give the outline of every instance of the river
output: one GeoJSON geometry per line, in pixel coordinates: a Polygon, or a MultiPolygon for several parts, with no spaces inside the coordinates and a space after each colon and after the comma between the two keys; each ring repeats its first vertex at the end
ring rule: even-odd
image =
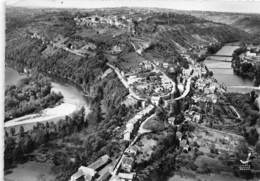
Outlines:
{"type": "Polygon", "coordinates": [[[5,67],[5,86],[12,85],[17,85],[19,82],[21,80],[27,76],[20,74],[15,70],[8,67],[5,67]]]}
{"type": "MultiPolygon", "coordinates": [[[[84,106],[87,115],[90,111],[90,109],[86,100],[83,94],[83,92],[74,86],[64,82],[52,79],[51,78],[52,84],[52,91],[56,92],[60,92],[63,96],[63,103],[52,108],[48,108],[44,109],[41,113],[31,114],[10,120],[10,121],[5,122],[4,127],[14,127],[12,126],[18,127],[22,124],[24,126],[25,130],[31,129],[36,122],[40,122],[51,121],[55,122],[65,117],[70,115],[84,106]]],[[[15,85],[19,84],[19,81],[26,77],[25,76],[20,74],[15,70],[10,68],[6,68],[5,71],[5,85],[15,85]]]]}
{"type": "MultiPolygon", "coordinates": [[[[63,103],[53,108],[48,108],[43,110],[41,114],[32,114],[20,117],[9,121],[4,124],[4,127],[14,127],[18,130],[20,125],[23,125],[26,130],[32,129],[33,125],[37,122],[51,121],[55,122],[63,118],[67,115],[70,115],[77,110],[83,106],[85,107],[86,114],[90,113],[90,109],[84,96],[83,97],[83,92],[74,86],[64,82],[57,80],[52,79],[52,91],[57,92],[61,92],[64,98],[63,103]]],[[[30,181],[47,180],[45,181],[55,180],[55,176],[51,169],[53,165],[51,162],[41,163],[34,161],[29,161],[22,164],[18,164],[17,167],[11,170],[11,173],[5,174],[4,179],[8,181],[30,181]]],[[[6,67],[5,72],[5,86],[10,85],[15,85],[19,84],[20,80],[26,77],[26,75],[19,74],[16,70],[6,67]]]]}
{"type": "Polygon", "coordinates": [[[234,74],[233,70],[231,66],[231,62],[225,62],[225,60],[231,60],[232,58],[233,51],[240,47],[239,46],[235,46],[225,45],[216,53],[216,56],[209,56],[205,61],[206,66],[210,69],[209,70],[213,71],[214,77],[219,83],[223,84],[227,87],[227,91],[229,92],[233,92],[244,93],[250,92],[251,88],[255,86],[252,80],[242,78],[235,74],[234,74]]]}
{"type": "Polygon", "coordinates": [[[245,93],[248,91],[247,89],[239,88],[239,86],[244,86],[253,87],[254,85],[253,81],[248,79],[244,79],[234,74],[233,70],[231,66],[231,62],[222,62],[214,60],[209,60],[209,59],[205,61],[205,63],[210,70],[213,71],[214,77],[219,83],[223,84],[227,87],[227,91],[230,92],[236,92],[245,93]]]}

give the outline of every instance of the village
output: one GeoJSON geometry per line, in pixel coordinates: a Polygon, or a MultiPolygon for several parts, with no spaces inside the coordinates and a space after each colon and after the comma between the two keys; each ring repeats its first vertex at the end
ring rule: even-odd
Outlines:
{"type": "Polygon", "coordinates": [[[72,181],[76,180],[80,177],[84,176],[87,181],[93,180],[128,181],[134,180],[137,174],[135,168],[135,166],[150,158],[156,146],[158,137],[163,133],[166,127],[172,127],[176,130],[176,134],[179,142],[177,162],[179,158],[190,156],[194,158],[189,161],[194,161],[197,168],[203,172],[204,166],[198,160],[203,159],[207,166],[207,159],[209,164],[214,164],[210,169],[217,169],[221,171],[230,171],[225,162],[222,161],[223,156],[229,155],[232,159],[237,147],[244,138],[235,131],[236,130],[229,127],[235,124],[232,120],[239,120],[240,116],[233,106],[226,103],[222,96],[226,89],[223,85],[218,84],[215,79],[211,77],[207,67],[200,63],[195,63],[186,53],[185,57],[189,59],[190,65],[188,69],[182,69],[181,80],[177,86],[182,94],[176,98],[171,98],[175,91],[175,83],[162,71],[170,69],[170,65],[166,63],[160,64],[148,61],[139,56],[134,54],[135,58],[130,60],[139,60],[139,67],[132,67],[127,58],[119,65],[109,63],[110,68],[116,72],[119,78],[125,87],[129,89],[129,96],[126,98],[130,104],[135,104],[138,99],[141,103],[141,109],[135,116],[126,123],[122,139],[128,142],[129,146],[125,150],[118,158],[113,160],[112,163],[105,167],[108,172],[99,171],[99,168],[90,170],[92,164],[87,167],[82,166],[77,173],[71,177],[72,181]],[[171,112],[174,112],[172,105],[177,101],[184,99],[188,96],[190,91],[194,91],[189,108],[184,113],[184,119],[179,124],[175,116],[171,116],[171,112]],[[162,108],[169,112],[166,121],[162,121],[157,112],[157,107],[162,108]],[[219,108],[226,113],[226,117],[221,117],[223,123],[219,119],[221,118],[215,115],[219,108]],[[201,156],[194,157],[199,151],[201,156]],[[219,154],[212,158],[212,154],[219,154]],[[220,128],[223,124],[227,127],[220,128]],[[130,101],[134,98],[136,101],[130,101]]]}
{"type": "MultiPolygon", "coordinates": [[[[218,84],[216,80],[210,76],[209,70],[202,63],[196,63],[186,52],[182,55],[189,61],[189,69],[182,68],[182,72],[177,79],[178,85],[164,72],[174,72],[175,68],[170,64],[166,62],[160,62],[152,60],[148,60],[142,57],[142,49],[134,48],[136,51],[121,57],[120,64],[109,58],[107,64],[110,69],[115,72],[122,83],[129,91],[129,95],[125,101],[128,105],[134,105],[137,101],[141,101],[141,109],[134,117],[127,121],[123,134],[123,140],[130,144],[118,158],[111,158],[107,155],[102,156],[93,163],[87,166],[81,166],[76,173],[71,176],[71,181],[81,180],[90,181],[94,180],[99,181],[119,181],[121,180],[130,181],[134,180],[137,174],[135,168],[135,164],[139,164],[150,158],[157,143],[156,139],[147,137],[151,134],[155,137],[159,135],[154,135],[154,130],[158,131],[158,134],[163,133],[166,127],[172,127],[177,130],[176,134],[180,144],[178,148],[180,155],[176,158],[189,155],[193,156],[199,151],[203,155],[193,159],[199,169],[204,169],[195,159],[209,159],[209,155],[213,152],[221,155],[230,154],[230,157],[234,157],[234,153],[236,148],[243,139],[238,130],[231,128],[240,123],[233,120],[240,120],[240,116],[233,106],[227,104],[222,95],[227,89],[223,86],[218,84]],[[172,104],[186,98],[192,90],[193,94],[189,108],[184,113],[184,119],[179,124],[176,118],[170,113],[174,112],[172,104]],[[157,107],[161,107],[168,112],[167,121],[162,122],[156,113],[157,107]],[[176,87],[181,94],[179,97],[173,98],[173,96],[176,91],[176,87]],[[186,128],[191,126],[196,129],[192,131],[186,128]],[[227,114],[225,116],[218,113],[223,111],[227,114]]],[[[66,38],[59,36],[54,40],[49,42],[35,32],[30,38],[40,39],[43,43],[47,43],[50,50],[54,47],[59,48],[82,57],[89,56],[95,56],[96,44],[89,42],[79,45],[72,43],[66,38]]],[[[111,25],[124,26],[113,21],[111,22],[93,17],[85,19],[76,20],[81,25],[84,23],[92,26],[96,23],[110,23],[111,25]]],[[[106,52],[112,55],[122,52],[122,45],[118,44],[106,52]]],[[[213,161],[223,166],[226,165],[217,156],[213,161]]],[[[247,51],[245,58],[251,57],[257,57],[257,53],[248,53],[247,51]]]]}
{"type": "MultiPolygon", "coordinates": [[[[71,76],[66,75],[63,77],[72,83],[78,81],[84,86],[85,95],[96,100],[98,96],[92,94],[97,87],[87,87],[84,78],[95,79],[94,83],[101,82],[100,87],[109,84],[116,87],[121,86],[121,90],[126,92],[118,104],[131,114],[114,121],[121,122],[111,129],[113,144],[117,143],[119,148],[116,154],[103,153],[95,155],[85,162],[75,166],[70,174],[70,181],[131,181],[140,180],[140,169],[142,172],[142,166],[148,163],[161,145],[160,141],[165,139],[170,133],[175,138],[171,155],[175,155],[174,160],[175,170],[179,171],[183,169],[189,173],[194,172],[201,174],[211,174],[227,173],[231,175],[235,172],[250,171],[252,162],[257,162],[255,158],[255,147],[245,144],[245,148],[251,151],[238,161],[238,149],[245,140],[240,127],[244,121],[241,112],[234,107],[226,97],[227,88],[215,79],[213,73],[202,60],[208,53],[208,46],[220,45],[218,40],[213,37],[208,41],[204,41],[200,43],[189,44],[184,49],[184,44],[176,40],[172,41],[180,57],[176,58],[173,52],[169,57],[160,55],[154,47],[159,47],[164,54],[163,49],[169,45],[159,44],[160,39],[154,37],[166,34],[169,27],[158,27],[160,33],[148,33],[138,34],[136,24],[144,22],[144,16],[134,15],[122,15],[112,14],[108,16],[92,13],[88,15],[74,15],[70,22],[75,26],[70,33],[55,32],[45,33],[43,29],[27,29],[26,36],[43,46],[41,56],[47,59],[52,57],[56,64],[56,56],[68,53],[68,58],[58,62],[57,65],[64,64],[65,69],[69,69],[75,74],[84,72],[83,77],[76,80],[71,76]],[[83,65],[84,70],[72,66],[81,65],[91,59],[99,66],[99,60],[102,59],[102,67],[97,74],[89,76],[87,71],[90,64],[83,65]],[[105,79],[111,79],[111,82],[105,79]]],[[[259,62],[259,47],[248,45],[246,51],[239,55],[241,65],[245,63],[254,64],[259,62]]],[[[98,113],[103,114],[102,104],[104,100],[96,105],[101,107],[101,112],[98,108],[98,113]]],[[[231,62],[233,56],[229,54],[225,60],[231,62]]],[[[154,20],[155,24],[163,20],[159,18],[154,20]]],[[[113,97],[119,97],[113,88],[113,97]]],[[[143,29],[151,31],[152,27],[148,26],[143,29]]],[[[51,66],[47,73],[51,74],[53,70],[51,66]]],[[[222,58],[223,55],[214,55],[222,58]]],[[[145,17],[149,19],[149,13],[145,17]]],[[[73,155],[70,159],[75,160],[73,155]]]]}
{"type": "MultiPolygon", "coordinates": [[[[91,26],[91,27],[104,24],[105,25],[115,26],[119,28],[125,28],[130,27],[133,23],[133,22],[132,18],[127,18],[126,16],[122,16],[118,17],[117,15],[111,16],[104,16],[92,15],[94,16],[82,17],[75,17],[74,20],[78,26],[91,26]]],[[[140,17],[139,21],[143,20],[140,17]]]]}
{"type": "Polygon", "coordinates": [[[238,75],[254,80],[255,85],[259,84],[259,73],[260,55],[260,51],[259,46],[255,46],[250,44],[246,44],[242,46],[233,54],[232,67],[233,68],[235,73],[238,75]]]}
{"type": "Polygon", "coordinates": [[[260,62],[260,48],[259,46],[247,45],[247,51],[243,54],[241,54],[241,58],[245,60],[243,61],[254,62],[252,63],[260,62]]]}

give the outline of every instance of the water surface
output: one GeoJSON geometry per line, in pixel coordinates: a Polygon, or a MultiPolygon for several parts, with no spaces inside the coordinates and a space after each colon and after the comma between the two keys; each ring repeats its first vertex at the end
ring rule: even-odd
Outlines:
{"type": "Polygon", "coordinates": [[[239,92],[244,93],[248,92],[248,89],[240,88],[238,87],[243,86],[253,87],[254,85],[253,81],[249,79],[245,79],[235,74],[231,66],[231,62],[225,62],[210,60],[206,60],[205,63],[210,70],[213,71],[214,77],[219,83],[223,84],[227,87],[227,91],[230,92],[239,92]],[[234,86],[239,86],[236,88],[234,88],[234,86]]]}
{"type": "Polygon", "coordinates": [[[218,55],[223,55],[222,57],[216,56],[217,57],[211,56],[205,60],[205,63],[208,68],[212,71],[213,71],[214,77],[219,83],[223,84],[227,87],[227,91],[229,92],[233,92],[246,93],[250,91],[250,87],[251,87],[255,86],[252,80],[243,78],[235,74],[231,66],[231,62],[224,62],[227,60],[231,60],[231,56],[236,49],[240,47],[239,46],[235,46],[225,45],[215,54],[218,55]],[[249,87],[247,88],[241,88],[241,86],[245,87],[249,87]]]}
{"type": "Polygon", "coordinates": [[[15,85],[19,83],[19,81],[26,77],[26,75],[19,74],[17,71],[11,68],[7,67],[5,67],[5,87],[9,85],[15,85]]]}
{"type": "MultiPolygon", "coordinates": [[[[82,91],[72,85],[68,84],[64,82],[52,79],[52,91],[56,92],[60,92],[64,97],[63,103],[53,108],[47,108],[43,110],[41,115],[35,114],[31,114],[20,117],[6,122],[4,126],[7,127],[14,127],[19,130],[20,124],[24,126],[25,131],[33,128],[33,125],[37,122],[50,121],[54,122],[59,120],[70,114],[83,106],[85,107],[86,114],[90,113],[90,109],[84,96],[82,91]],[[32,117],[35,115],[39,116],[35,118],[32,117]]],[[[6,181],[32,181],[47,180],[45,181],[55,180],[55,176],[52,172],[51,167],[52,169],[52,163],[41,163],[33,161],[30,161],[23,164],[18,164],[16,168],[10,170],[13,172],[4,175],[6,181]]],[[[5,85],[17,85],[21,79],[25,78],[27,76],[19,74],[16,70],[9,68],[5,68],[5,85]]]]}
{"type": "MultiPolygon", "coordinates": [[[[78,110],[82,107],[84,106],[85,108],[85,112],[87,115],[90,111],[90,109],[86,100],[83,94],[83,92],[74,86],[62,81],[51,79],[52,88],[52,92],[53,91],[57,93],[60,92],[63,96],[63,103],[52,108],[47,108],[41,111],[41,113],[31,114],[26,115],[21,117],[15,118],[6,122],[5,121],[4,127],[15,127],[19,128],[20,125],[24,125],[25,130],[27,130],[32,129],[33,125],[37,122],[53,121],[54,122],[64,118],[65,116],[69,116],[74,112],[78,110]]],[[[6,82],[10,85],[14,85],[18,83],[24,76],[19,74],[16,70],[9,68],[8,68],[6,72],[6,82]]]]}

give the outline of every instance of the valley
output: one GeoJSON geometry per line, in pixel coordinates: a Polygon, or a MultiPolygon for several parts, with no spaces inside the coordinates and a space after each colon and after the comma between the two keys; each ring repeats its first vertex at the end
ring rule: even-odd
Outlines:
{"type": "MultiPolygon", "coordinates": [[[[207,19],[199,12],[162,11],[157,9],[137,8],[110,8],[91,10],[69,9],[32,9],[7,7],[5,64],[12,68],[21,74],[27,69],[32,76],[42,75],[51,79],[50,90],[63,96],[59,104],[47,107],[39,112],[23,115],[5,122],[5,180],[38,180],[93,180],[130,181],[167,180],[172,181],[187,180],[240,180],[259,180],[259,139],[260,129],[259,96],[258,87],[254,85],[252,79],[244,79],[233,72],[234,55],[242,46],[249,47],[251,38],[258,33],[252,30],[248,31],[233,20],[226,22],[221,21],[222,16],[239,18],[246,15],[214,14],[207,19]],[[31,164],[46,170],[37,169],[28,176],[24,174],[32,169],[31,164]]],[[[19,82],[19,78],[15,81],[10,81],[10,85],[19,82]]],[[[5,94],[11,94],[11,90],[5,94]]]]}

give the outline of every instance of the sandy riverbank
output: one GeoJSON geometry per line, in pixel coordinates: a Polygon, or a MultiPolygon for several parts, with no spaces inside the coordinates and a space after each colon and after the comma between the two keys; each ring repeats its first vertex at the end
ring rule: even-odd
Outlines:
{"type": "Polygon", "coordinates": [[[66,116],[70,115],[77,110],[77,106],[69,103],[63,103],[53,108],[48,108],[42,111],[44,112],[37,114],[32,114],[28,115],[13,119],[9,121],[4,124],[4,127],[18,126],[19,125],[28,124],[32,123],[43,122],[51,120],[54,120],[58,118],[61,119],[65,117],[66,116]]]}

